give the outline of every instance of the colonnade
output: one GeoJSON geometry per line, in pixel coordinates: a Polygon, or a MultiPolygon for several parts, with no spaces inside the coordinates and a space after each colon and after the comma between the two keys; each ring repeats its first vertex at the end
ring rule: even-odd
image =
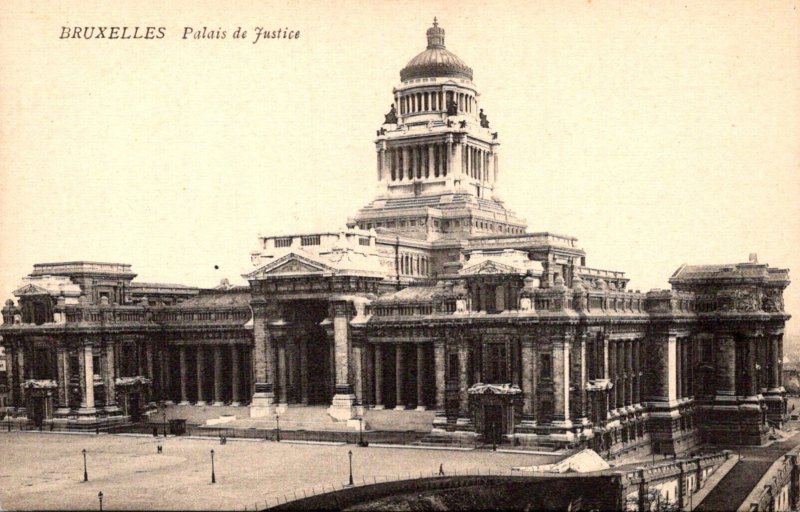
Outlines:
{"type": "Polygon", "coordinates": [[[376,343],[368,346],[366,353],[367,363],[365,367],[367,384],[364,388],[363,401],[372,405],[377,409],[382,409],[388,404],[399,410],[414,408],[421,410],[428,408],[443,407],[443,389],[438,388],[444,384],[437,378],[431,379],[431,374],[437,374],[436,368],[433,343],[398,343],[394,344],[376,343]]]}
{"type": "Polygon", "coordinates": [[[464,147],[464,154],[462,160],[462,173],[476,180],[487,182],[493,181],[491,176],[492,166],[494,155],[490,151],[467,144],[464,147]]]}
{"type": "Polygon", "coordinates": [[[456,102],[458,112],[461,112],[474,114],[477,110],[477,102],[475,98],[472,94],[459,92],[438,90],[430,90],[426,91],[413,91],[398,93],[396,97],[396,102],[400,107],[400,114],[402,115],[426,112],[446,111],[448,104],[451,99],[456,102]]]}
{"type": "Polygon", "coordinates": [[[448,149],[449,143],[425,143],[382,150],[384,158],[379,158],[379,163],[384,165],[378,170],[383,175],[384,169],[389,168],[389,177],[391,181],[400,181],[436,177],[446,177],[451,166],[448,149]]]}
{"type": "Polygon", "coordinates": [[[594,423],[606,421],[611,415],[625,413],[626,409],[636,405],[640,405],[643,398],[643,338],[612,339],[599,335],[587,342],[587,380],[595,382],[607,382],[607,385],[594,388],[588,399],[588,409],[587,414],[594,423]]]}
{"type": "Polygon", "coordinates": [[[430,264],[428,256],[419,254],[401,253],[399,263],[399,271],[401,275],[412,275],[427,276],[430,272],[430,264]]]}
{"type": "Polygon", "coordinates": [[[198,405],[221,405],[228,403],[236,405],[249,400],[250,391],[249,374],[249,349],[243,350],[240,344],[231,343],[227,344],[178,344],[178,367],[177,382],[172,382],[172,377],[166,367],[172,355],[163,351],[160,357],[162,361],[162,384],[157,388],[162,396],[179,398],[181,405],[193,402],[198,405]]]}

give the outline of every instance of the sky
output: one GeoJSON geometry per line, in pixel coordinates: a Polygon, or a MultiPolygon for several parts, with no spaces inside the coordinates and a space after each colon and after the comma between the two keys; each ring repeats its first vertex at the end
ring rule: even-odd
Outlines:
{"type": "MultiPolygon", "coordinates": [[[[668,288],[668,278],[682,264],[745,262],[751,252],[773,267],[800,267],[800,1],[615,2],[415,1],[371,2],[169,2],[130,1],[28,2],[5,0],[0,17],[0,295],[7,299],[36,262],[87,260],[131,263],[140,280],[213,286],[225,277],[239,283],[260,233],[339,229],[375,192],[374,136],[389,108],[401,68],[426,46],[425,32],[435,15],[446,32],[446,47],[472,66],[481,104],[500,140],[500,197],[527,222],[531,232],[548,231],[577,237],[590,267],[626,271],[633,289],[668,288]],[[159,40],[61,39],[64,29],[78,26],[164,26],[166,36],[159,40]],[[256,27],[301,31],[298,39],[254,40],[256,27]],[[182,39],[186,27],[226,32],[225,39],[182,39]],[[246,39],[233,39],[237,26],[248,32],[246,39]]],[[[800,289],[796,283],[785,291],[787,311],[800,314],[800,289]]],[[[790,321],[786,332],[800,334],[797,320],[790,321]]]]}

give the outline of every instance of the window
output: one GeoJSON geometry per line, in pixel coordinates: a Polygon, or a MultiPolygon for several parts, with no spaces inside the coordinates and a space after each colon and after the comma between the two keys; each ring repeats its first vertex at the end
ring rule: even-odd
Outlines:
{"type": "Polygon", "coordinates": [[[507,371],[507,364],[506,349],[505,345],[499,344],[493,344],[488,347],[489,351],[487,374],[487,381],[493,383],[504,383],[508,381],[507,371]]]}
{"type": "Polygon", "coordinates": [[[458,382],[459,378],[459,358],[457,353],[450,353],[448,360],[448,380],[451,382],[458,382]]]}
{"type": "Polygon", "coordinates": [[[547,380],[552,380],[552,367],[551,354],[542,353],[544,354],[540,354],[540,362],[539,373],[540,379],[547,380]]]}
{"type": "Polygon", "coordinates": [[[367,237],[359,237],[359,244],[362,246],[369,246],[370,244],[370,239],[367,237]]]}
{"type": "Polygon", "coordinates": [[[320,236],[318,235],[313,235],[309,236],[302,236],[301,239],[301,245],[303,246],[320,245],[320,236]]]}
{"type": "Polygon", "coordinates": [[[287,247],[291,246],[292,242],[292,238],[276,238],[275,241],[275,246],[276,248],[287,247]]]}

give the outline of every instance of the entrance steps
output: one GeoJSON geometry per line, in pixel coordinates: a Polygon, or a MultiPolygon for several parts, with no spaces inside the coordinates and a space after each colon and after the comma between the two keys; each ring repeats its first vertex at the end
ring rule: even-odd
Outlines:
{"type": "Polygon", "coordinates": [[[328,414],[328,405],[313,406],[291,405],[281,413],[261,418],[243,418],[224,423],[224,427],[237,428],[252,428],[275,429],[279,422],[281,430],[330,431],[341,431],[352,432],[358,430],[358,424],[349,423],[345,421],[337,421],[328,414]]]}

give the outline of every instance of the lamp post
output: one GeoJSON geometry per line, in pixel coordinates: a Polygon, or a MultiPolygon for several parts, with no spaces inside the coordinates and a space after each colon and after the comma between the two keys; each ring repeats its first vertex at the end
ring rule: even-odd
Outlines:
{"type": "Polygon", "coordinates": [[[276,441],[279,442],[280,442],[280,426],[279,419],[280,419],[279,415],[276,415],[276,441]]]}
{"type": "Polygon", "coordinates": [[[215,473],[214,458],[214,450],[212,449],[210,450],[211,458],[212,471],[211,478],[211,483],[214,484],[216,483],[215,473]]]}
{"type": "Polygon", "coordinates": [[[348,485],[352,486],[354,485],[353,481],[352,462],[352,450],[348,450],[349,462],[349,481],[348,485]]]}
{"type": "Polygon", "coordinates": [[[100,512],[104,511],[103,510],[103,494],[101,490],[98,494],[99,504],[99,508],[100,512]]]}
{"type": "Polygon", "coordinates": [[[162,410],[164,429],[164,437],[168,436],[167,435],[167,427],[166,410],[164,409],[162,410]]]}
{"type": "Polygon", "coordinates": [[[87,462],[86,456],[87,454],[87,450],[83,448],[82,452],[83,456],[84,468],[84,480],[82,481],[86,482],[88,481],[87,462]]]}

